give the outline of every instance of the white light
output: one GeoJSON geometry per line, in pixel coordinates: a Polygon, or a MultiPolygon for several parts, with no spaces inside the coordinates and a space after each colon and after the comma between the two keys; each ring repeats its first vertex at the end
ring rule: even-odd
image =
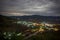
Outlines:
{"type": "Polygon", "coordinates": [[[17,36],[19,36],[23,33],[18,33],[17,36]]]}
{"type": "Polygon", "coordinates": [[[4,32],[4,35],[6,35],[6,32],[4,32]]]}

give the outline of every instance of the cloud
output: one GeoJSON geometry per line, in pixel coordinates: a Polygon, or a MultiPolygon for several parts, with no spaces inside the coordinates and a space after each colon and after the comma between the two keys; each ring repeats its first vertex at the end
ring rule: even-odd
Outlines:
{"type": "Polygon", "coordinates": [[[36,11],[34,12],[38,11],[43,12],[48,10],[51,5],[49,4],[45,4],[47,5],[35,6],[37,5],[24,9],[20,11],[36,11]]]}
{"type": "Polygon", "coordinates": [[[21,13],[1,13],[1,15],[10,16],[20,16],[27,15],[31,15],[33,14],[29,14],[21,13]]]}
{"type": "Polygon", "coordinates": [[[9,12],[4,14],[4,13],[1,14],[8,15],[13,15],[11,16],[15,15],[13,16],[17,16],[21,15],[19,16],[24,15],[38,15],[51,16],[60,16],[60,0],[4,0],[0,1],[0,6],[1,4],[0,11],[1,12],[9,12]],[[18,15],[16,15],[16,14],[17,14],[18,15]]]}

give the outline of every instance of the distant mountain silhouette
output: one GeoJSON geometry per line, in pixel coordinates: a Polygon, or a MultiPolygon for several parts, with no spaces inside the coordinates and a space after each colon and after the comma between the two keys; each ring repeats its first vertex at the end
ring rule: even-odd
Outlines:
{"type": "Polygon", "coordinates": [[[55,23],[60,23],[60,16],[45,16],[35,15],[32,15],[28,16],[12,16],[12,18],[14,18],[27,21],[33,21],[34,20],[40,22],[38,21],[43,22],[55,23]]]}
{"type": "Polygon", "coordinates": [[[55,23],[57,24],[58,22],[60,25],[60,16],[44,16],[36,15],[24,16],[7,16],[9,17],[0,15],[0,21],[5,20],[3,21],[7,20],[11,20],[15,19],[18,20],[31,21],[42,22],[55,23]]]}

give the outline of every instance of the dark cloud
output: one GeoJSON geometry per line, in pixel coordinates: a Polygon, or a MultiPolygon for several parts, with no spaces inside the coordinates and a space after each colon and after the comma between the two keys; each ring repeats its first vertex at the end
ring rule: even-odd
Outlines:
{"type": "MultiPolygon", "coordinates": [[[[0,6],[0,12],[8,12],[8,13],[2,13],[2,14],[5,14],[6,15],[8,14],[8,15],[14,15],[17,14],[17,17],[20,12],[20,15],[27,15],[28,14],[28,15],[60,16],[60,0],[1,0],[0,3],[1,6],[0,6]]],[[[1,13],[0,13],[1,14],[1,13]]]]}
{"type": "Polygon", "coordinates": [[[52,1],[56,4],[54,5],[56,6],[52,7],[51,8],[55,13],[60,15],[60,0],[50,0],[52,1]]]}

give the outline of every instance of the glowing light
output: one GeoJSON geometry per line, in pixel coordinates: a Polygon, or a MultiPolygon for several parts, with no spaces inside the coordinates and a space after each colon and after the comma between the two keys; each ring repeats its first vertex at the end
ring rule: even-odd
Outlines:
{"type": "Polygon", "coordinates": [[[33,24],[35,27],[37,23],[33,23],[33,24]]]}
{"type": "Polygon", "coordinates": [[[38,30],[42,32],[45,30],[41,28],[38,30]]]}
{"type": "Polygon", "coordinates": [[[19,36],[23,33],[18,33],[17,36],[19,36]]]}
{"type": "Polygon", "coordinates": [[[37,29],[32,29],[32,32],[35,32],[36,30],[37,29]]]}
{"type": "Polygon", "coordinates": [[[6,35],[6,32],[4,32],[4,35],[6,35]]]}
{"type": "Polygon", "coordinates": [[[35,23],[32,24],[35,26],[39,26],[41,24],[35,23]]]}
{"type": "Polygon", "coordinates": [[[56,31],[60,30],[57,28],[52,29],[55,31],[56,31]]]}

